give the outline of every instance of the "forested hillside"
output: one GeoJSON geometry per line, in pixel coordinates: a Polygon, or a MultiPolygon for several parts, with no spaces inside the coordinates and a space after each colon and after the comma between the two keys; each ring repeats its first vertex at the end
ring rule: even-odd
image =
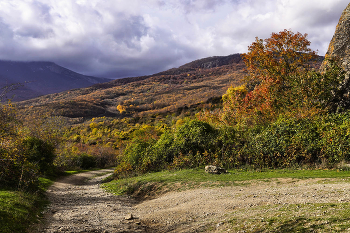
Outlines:
{"type": "Polygon", "coordinates": [[[222,57],[217,57],[207,58],[192,62],[180,67],[149,76],[119,79],[106,83],[95,85],[91,87],[73,90],[44,96],[21,102],[17,104],[18,108],[25,111],[41,111],[52,110],[58,115],[74,118],[77,117],[87,117],[110,116],[116,117],[133,116],[143,116],[144,114],[163,113],[161,114],[171,113],[200,104],[208,103],[221,96],[230,86],[238,86],[244,75],[244,65],[239,54],[222,57]]]}

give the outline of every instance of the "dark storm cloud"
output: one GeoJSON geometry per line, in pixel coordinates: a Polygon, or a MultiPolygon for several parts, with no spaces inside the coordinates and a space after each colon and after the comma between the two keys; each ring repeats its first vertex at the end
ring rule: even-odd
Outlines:
{"type": "Polygon", "coordinates": [[[181,65],[192,60],[209,56],[222,55],[245,52],[256,36],[266,39],[273,32],[289,29],[303,33],[308,33],[313,49],[318,49],[321,56],[325,53],[342,11],[349,2],[344,0],[264,0],[127,0],[62,0],[58,1],[42,0],[2,0],[0,4],[0,59],[13,60],[45,60],[52,61],[83,74],[116,78],[151,74],[181,65]]]}

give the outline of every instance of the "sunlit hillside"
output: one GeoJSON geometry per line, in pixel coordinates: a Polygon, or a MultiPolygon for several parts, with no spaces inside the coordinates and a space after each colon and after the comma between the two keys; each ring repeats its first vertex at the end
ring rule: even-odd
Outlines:
{"type": "Polygon", "coordinates": [[[34,112],[50,111],[57,115],[75,118],[80,117],[115,116],[141,116],[145,114],[175,112],[201,104],[215,102],[215,98],[220,98],[228,87],[238,85],[244,74],[244,65],[239,54],[229,55],[231,56],[206,58],[189,63],[183,66],[159,73],[154,75],[120,79],[86,88],[77,89],[54,94],[47,95],[18,103],[18,107],[25,112],[34,112]]]}

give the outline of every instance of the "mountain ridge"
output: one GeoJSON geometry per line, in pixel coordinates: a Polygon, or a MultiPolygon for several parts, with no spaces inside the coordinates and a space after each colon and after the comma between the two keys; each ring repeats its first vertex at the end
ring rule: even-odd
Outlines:
{"type": "Polygon", "coordinates": [[[8,98],[10,98],[15,101],[30,99],[43,95],[55,93],[77,88],[81,88],[90,86],[99,83],[110,81],[109,79],[83,75],[58,65],[56,63],[48,61],[18,61],[0,60],[0,87],[2,87],[13,84],[19,84],[17,89],[9,94],[8,98]]]}

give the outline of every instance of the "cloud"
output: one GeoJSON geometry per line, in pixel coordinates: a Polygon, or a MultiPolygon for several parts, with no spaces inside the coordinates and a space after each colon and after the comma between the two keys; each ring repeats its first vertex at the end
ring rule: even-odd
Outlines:
{"type": "Polygon", "coordinates": [[[195,59],[211,56],[247,52],[247,46],[253,42],[255,37],[268,38],[272,32],[277,32],[286,28],[308,34],[314,50],[318,49],[321,56],[325,53],[342,11],[349,2],[344,0],[264,0],[127,0],[62,0],[58,1],[42,0],[2,0],[0,4],[0,59],[13,60],[45,60],[52,61],[83,74],[116,78],[150,74],[178,66],[195,59]]]}

